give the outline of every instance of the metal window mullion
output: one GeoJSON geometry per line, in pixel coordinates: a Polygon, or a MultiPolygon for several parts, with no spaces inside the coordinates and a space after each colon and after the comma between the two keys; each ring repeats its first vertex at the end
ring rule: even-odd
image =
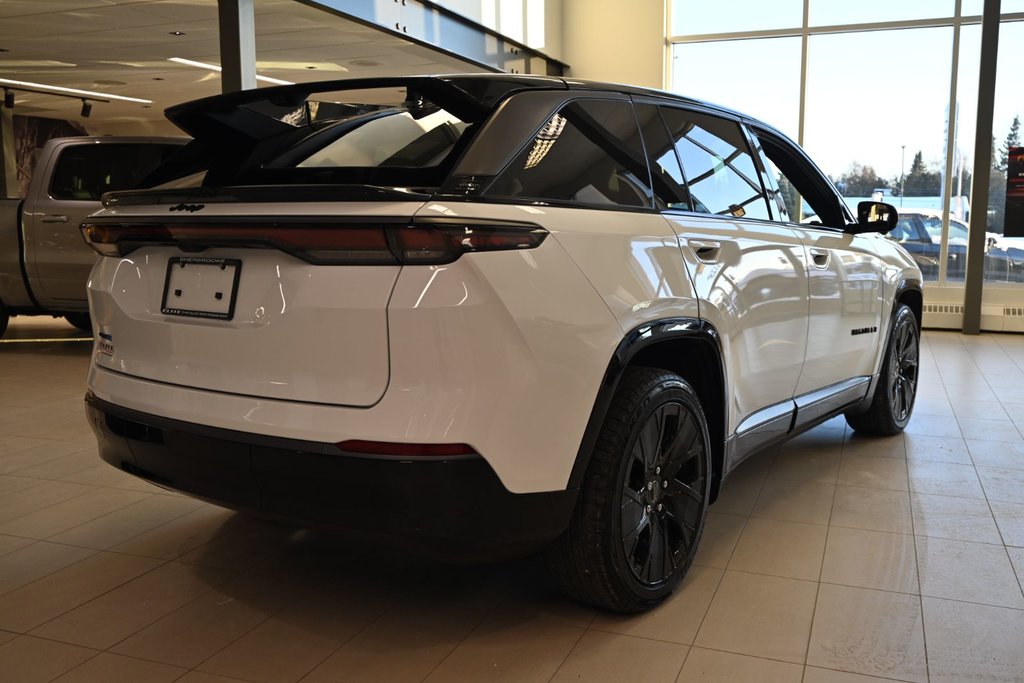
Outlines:
{"type": "Polygon", "coordinates": [[[942,224],[940,235],[940,248],[938,278],[939,284],[945,284],[947,275],[948,257],[948,239],[949,235],[953,164],[953,160],[956,155],[956,133],[958,113],[957,108],[958,75],[959,59],[959,50],[961,30],[960,19],[962,0],[955,0],[955,20],[953,28],[953,39],[951,67],[950,90],[948,109],[947,131],[945,169],[943,188],[943,201],[941,218],[942,224]]]}
{"type": "Polygon", "coordinates": [[[982,27],[980,65],[972,190],[971,215],[969,225],[962,331],[966,334],[980,334],[983,281],[984,277],[984,250],[986,238],[988,198],[991,174],[992,134],[997,71],[998,45],[1000,25],[1000,0],[985,0],[982,27]]]}

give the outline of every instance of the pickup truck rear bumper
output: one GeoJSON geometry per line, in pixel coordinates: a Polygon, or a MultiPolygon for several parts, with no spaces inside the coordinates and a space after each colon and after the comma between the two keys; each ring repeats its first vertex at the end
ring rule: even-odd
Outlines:
{"type": "Polygon", "coordinates": [[[510,493],[482,457],[397,459],[346,454],[334,445],[263,436],[171,420],[109,404],[88,393],[86,399],[88,418],[98,440],[100,457],[112,465],[155,484],[231,508],[307,525],[337,530],[361,541],[401,546],[443,560],[466,563],[496,561],[529,555],[555,539],[568,525],[577,498],[575,490],[521,494],[510,493]]]}

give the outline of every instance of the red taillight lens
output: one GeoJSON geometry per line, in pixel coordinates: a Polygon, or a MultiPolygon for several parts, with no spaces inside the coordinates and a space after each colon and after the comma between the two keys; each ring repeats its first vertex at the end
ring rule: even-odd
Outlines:
{"type": "Polygon", "coordinates": [[[263,224],[248,221],[244,223],[162,224],[130,223],[84,223],[81,228],[85,241],[103,256],[124,256],[143,246],[158,244],[173,244],[185,251],[196,252],[212,247],[272,248],[288,253],[310,263],[326,265],[435,265],[449,263],[468,252],[532,249],[540,245],[549,233],[536,225],[504,223],[485,224],[423,221],[414,223],[369,225],[326,223],[279,223],[263,224]]]}
{"type": "Polygon", "coordinates": [[[349,440],[337,444],[341,450],[351,453],[371,455],[401,457],[440,457],[473,456],[477,455],[476,451],[468,445],[463,443],[443,444],[427,444],[349,440]]]}

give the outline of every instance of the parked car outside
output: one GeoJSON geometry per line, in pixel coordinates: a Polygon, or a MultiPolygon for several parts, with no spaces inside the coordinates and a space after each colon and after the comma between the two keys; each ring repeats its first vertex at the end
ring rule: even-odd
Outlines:
{"type": "MultiPolygon", "coordinates": [[[[898,242],[914,257],[926,280],[938,280],[942,231],[942,212],[926,209],[900,210],[897,226],[886,236],[892,240],[898,242]]],[[[985,280],[1000,282],[1024,282],[1024,253],[1011,239],[994,233],[986,233],[984,264],[985,280]]],[[[955,217],[950,217],[949,224],[946,279],[954,281],[965,280],[969,226],[955,217]]]]}
{"type": "Polygon", "coordinates": [[[150,481],[237,509],[335,529],[464,562],[508,558],[544,550],[553,573],[567,594],[609,609],[630,612],[654,607],[676,587],[695,557],[708,512],[723,480],[742,460],[840,414],[862,434],[897,434],[911,418],[918,382],[922,274],[903,247],[881,236],[897,223],[893,206],[864,201],[855,218],[827,179],[794,143],[761,121],[704,102],[639,88],[534,76],[469,75],[333,81],[234,93],[171,107],[167,116],[196,140],[154,177],[192,176],[194,186],[114,193],[81,230],[101,257],[90,278],[90,305],[98,333],[89,374],[88,413],[104,461],[150,481]],[[782,175],[814,209],[821,225],[795,223],[775,181],[782,175]]]}

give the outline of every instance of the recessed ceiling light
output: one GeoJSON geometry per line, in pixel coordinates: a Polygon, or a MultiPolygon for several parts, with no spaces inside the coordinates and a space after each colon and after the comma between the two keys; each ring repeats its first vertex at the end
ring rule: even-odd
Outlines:
{"type": "Polygon", "coordinates": [[[157,81],[161,81],[166,80],[162,77],[153,77],[152,80],[157,81]]]}
{"type": "Polygon", "coordinates": [[[107,100],[116,100],[132,102],[144,104],[151,104],[152,100],[136,98],[100,92],[77,89],[51,85],[0,78],[0,85],[19,86],[36,90],[40,92],[48,92],[63,93],[107,100]]]}
{"type": "Polygon", "coordinates": [[[305,68],[309,70],[313,70],[316,69],[316,66],[309,65],[305,67],[305,68]]]}
{"type": "Polygon", "coordinates": [[[186,33],[182,31],[172,31],[168,33],[171,35],[177,36],[181,36],[186,35],[186,33]]]}
{"type": "Polygon", "coordinates": [[[9,49],[5,48],[0,48],[0,52],[9,52],[9,49]]]}
{"type": "MultiPolygon", "coordinates": [[[[172,57],[167,60],[180,64],[186,65],[218,72],[222,72],[222,67],[218,65],[177,57],[172,57]]],[[[260,75],[256,75],[255,80],[284,85],[294,85],[293,82],[260,75]]]]}

